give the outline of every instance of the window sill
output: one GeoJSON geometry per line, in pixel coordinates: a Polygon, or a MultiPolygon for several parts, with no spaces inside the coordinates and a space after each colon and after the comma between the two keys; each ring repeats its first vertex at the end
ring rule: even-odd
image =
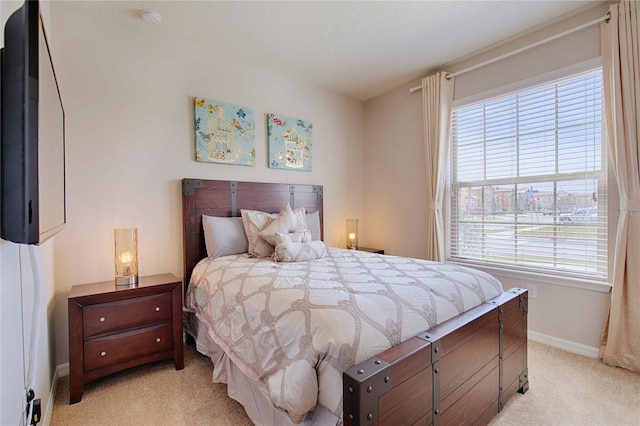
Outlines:
{"type": "Polygon", "coordinates": [[[605,283],[596,281],[545,274],[523,271],[517,271],[509,269],[486,266],[487,265],[479,265],[474,263],[448,260],[449,263],[460,265],[477,269],[498,277],[510,278],[535,283],[541,283],[581,289],[586,290],[604,293],[609,293],[613,286],[609,283],[605,283]]]}

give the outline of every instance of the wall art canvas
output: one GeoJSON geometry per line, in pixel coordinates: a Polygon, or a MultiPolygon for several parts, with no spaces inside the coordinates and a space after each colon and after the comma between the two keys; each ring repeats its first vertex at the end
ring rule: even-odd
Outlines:
{"type": "Polygon", "coordinates": [[[195,109],[196,161],[251,166],[255,166],[255,114],[253,109],[201,98],[195,98],[195,109]]]}
{"type": "Polygon", "coordinates": [[[271,168],[307,171],[311,171],[312,167],[312,123],[298,119],[286,117],[281,115],[271,113],[267,115],[268,132],[269,164],[270,169],[271,168]]]}

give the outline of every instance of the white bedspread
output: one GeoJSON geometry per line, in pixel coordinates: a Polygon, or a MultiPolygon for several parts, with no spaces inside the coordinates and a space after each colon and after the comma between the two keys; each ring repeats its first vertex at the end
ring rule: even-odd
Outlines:
{"type": "Polygon", "coordinates": [[[286,411],[294,422],[299,422],[318,402],[338,416],[342,416],[342,372],[353,365],[484,302],[503,292],[500,282],[484,272],[456,265],[349,250],[330,248],[327,257],[318,260],[292,263],[284,263],[238,255],[202,260],[194,269],[186,300],[187,306],[194,309],[198,318],[208,324],[211,338],[248,377],[256,381],[261,391],[276,407],[286,411]]]}

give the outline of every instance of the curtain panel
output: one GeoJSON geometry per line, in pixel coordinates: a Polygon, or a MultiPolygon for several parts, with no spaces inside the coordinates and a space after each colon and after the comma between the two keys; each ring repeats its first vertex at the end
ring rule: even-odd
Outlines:
{"type": "Polygon", "coordinates": [[[446,174],[446,163],[448,156],[449,137],[454,86],[454,78],[447,79],[447,72],[440,72],[422,79],[422,86],[424,123],[424,142],[425,146],[428,212],[427,217],[427,259],[434,261],[444,261],[445,255],[444,224],[442,207],[445,192],[446,174]]]}
{"type": "Polygon", "coordinates": [[[610,7],[611,19],[601,24],[601,36],[603,68],[605,114],[610,151],[620,194],[620,212],[609,211],[619,215],[613,266],[613,285],[610,311],[601,342],[600,357],[605,363],[640,372],[640,156],[638,126],[640,122],[640,38],[638,33],[640,25],[640,3],[624,0],[610,7]]]}

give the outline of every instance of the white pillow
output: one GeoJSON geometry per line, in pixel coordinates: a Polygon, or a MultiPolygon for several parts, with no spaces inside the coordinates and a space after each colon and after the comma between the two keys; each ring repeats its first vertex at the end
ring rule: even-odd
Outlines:
{"type": "Polygon", "coordinates": [[[248,252],[248,243],[247,238],[241,217],[221,217],[202,215],[202,221],[206,248],[208,257],[213,258],[228,255],[244,253],[248,252]]]}
{"type": "Polygon", "coordinates": [[[260,231],[274,220],[277,215],[253,210],[241,210],[241,214],[245,232],[248,242],[248,252],[255,257],[269,257],[273,252],[273,246],[263,239],[259,234],[260,231]]]}
{"type": "Polygon", "coordinates": [[[326,245],[321,241],[312,241],[308,242],[300,243],[291,242],[278,244],[275,248],[274,254],[274,258],[276,261],[287,262],[305,261],[319,259],[326,255],[326,245]]]}
{"type": "Polygon", "coordinates": [[[283,243],[296,242],[308,242],[312,241],[312,235],[309,230],[305,230],[301,232],[295,232],[284,234],[276,231],[275,240],[275,245],[283,243]]]}
{"type": "Polygon", "coordinates": [[[319,211],[318,210],[306,214],[306,222],[307,228],[311,231],[312,235],[312,240],[321,240],[321,233],[320,222],[319,211]]]}
{"type": "Polygon", "coordinates": [[[285,233],[300,232],[307,229],[306,222],[306,212],[304,208],[296,209],[295,213],[291,208],[288,202],[276,218],[259,232],[259,235],[271,245],[276,245],[275,237],[277,232],[285,234],[285,233]]]}

